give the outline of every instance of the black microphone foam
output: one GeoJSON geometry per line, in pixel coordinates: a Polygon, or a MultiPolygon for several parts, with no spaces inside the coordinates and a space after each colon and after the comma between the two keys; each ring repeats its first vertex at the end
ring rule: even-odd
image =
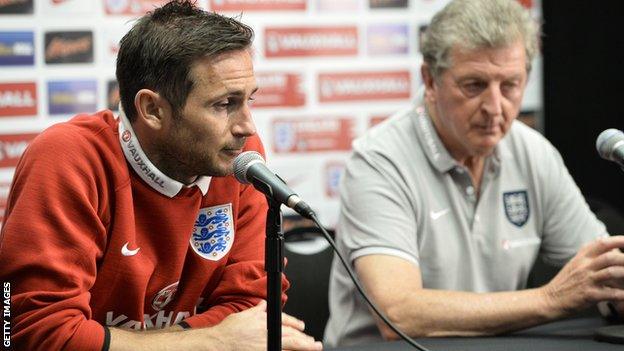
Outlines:
{"type": "Polygon", "coordinates": [[[236,179],[243,184],[251,184],[258,190],[271,199],[287,206],[309,220],[314,213],[312,209],[303,201],[299,197],[295,192],[291,190],[281,178],[272,172],[266,167],[264,159],[258,152],[252,151],[248,151],[242,153],[235,158],[233,166],[236,179]]]}

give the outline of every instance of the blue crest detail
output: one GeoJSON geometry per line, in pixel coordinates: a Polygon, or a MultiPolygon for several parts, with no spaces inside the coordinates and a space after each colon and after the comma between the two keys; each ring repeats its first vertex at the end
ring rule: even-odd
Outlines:
{"type": "Polygon", "coordinates": [[[283,151],[290,150],[295,144],[295,132],[292,123],[288,122],[280,122],[274,124],[274,145],[278,150],[283,151]]]}
{"type": "Polygon", "coordinates": [[[530,210],[527,190],[519,191],[507,192],[503,193],[503,201],[505,213],[507,218],[510,222],[518,227],[522,227],[528,221],[530,214],[530,210]]]}
{"type": "Polygon", "coordinates": [[[234,240],[234,230],[233,226],[231,204],[230,204],[201,209],[194,225],[194,229],[190,241],[190,243],[195,252],[204,258],[215,261],[220,259],[228,253],[234,240]]]}

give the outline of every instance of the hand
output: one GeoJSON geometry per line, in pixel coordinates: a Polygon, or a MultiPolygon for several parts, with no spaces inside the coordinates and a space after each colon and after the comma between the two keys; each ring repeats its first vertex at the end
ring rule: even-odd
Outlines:
{"type": "Polygon", "coordinates": [[[579,251],[548,284],[543,287],[543,291],[562,317],[605,300],[616,302],[624,302],[624,289],[616,286],[617,282],[624,280],[624,254],[617,248],[624,248],[624,236],[613,236],[598,239],[582,247],[579,251]]]}
{"type": "MultiPolygon", "coordinates": [[[[267,347],[266,308],[266,302],[262,301],[254,307],[244,311],[230,315],[220,323],[212,327],[183,330],[180,326],[174,326],[165,330],[145,331],[140,332],[124,330],[116,328],[110,328],[111,338],[110,351],[143,350],[161,350],[228,351],[266,351],[267,347]]],[[[293,317],[282,313],[282,345],[284,350],[295,351],[322,351],[322,344],[303,333],[304,323],[293,317]]]]}
{"type": "MultiPolygon", "coordinates": [[[[605,300],[604,305],[601,310],[601,304],[598,305],[599,309],[604,316],[608,316],[608,320],[612,322],[619,323],[624,323],[624,301],[609,301],[607,306],[607,302],[605,300]]],[[[624,289],[624,280],[620,280],[614,281],[609,285],[614,288],[624,289]]]]}
{"type": "MultiPolygon", "coordinates": [[[[262,301],[256,306],[245,311],[233,314],[224,319],[221,323],[209,329],[214,338],[218,340],[221,344],[220,350],[252,351],[259,350],[266,350],[267,345],[266,312],[266,302],[262,301]]],[[[323,349],[321,342],[315,342],[313,338],[303,333],[304,326],[304,322],[286,314],[282,314],[282,346],[284,350],[318,351],[323,349]]]]}

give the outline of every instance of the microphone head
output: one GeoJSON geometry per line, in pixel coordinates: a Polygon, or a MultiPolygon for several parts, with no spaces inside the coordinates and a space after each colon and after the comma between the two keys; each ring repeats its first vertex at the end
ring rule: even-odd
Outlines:
{"type": "Polygon", "coordinates": [[[624,143],[624,133],[619,130],[611,128],[612,129],[607,129],[600,133],[596,141],[596,148],[598,152],[601,157],[608,160],[612,160],[611,157],[614,150],[618,147],[624,143]]]}
{"type": "Polygon", "coordinates": [[[247,151],[238,155],[235,159],[233,165],[234,173],[235,177],[240,183],[245,184],[249,184],[250,182],[247,178],[247,171],[251,165],[259,162],[263,164],[266,162],[259,153],[255,151],[247,151]]]}

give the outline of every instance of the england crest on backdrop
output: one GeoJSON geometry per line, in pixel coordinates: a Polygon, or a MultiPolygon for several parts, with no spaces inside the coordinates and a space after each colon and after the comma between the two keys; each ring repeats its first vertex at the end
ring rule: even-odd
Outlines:
{"type": "Polygon", "coordinates": [[[231,202],[227,204],[200,209],[199,213],[194,225],[193,232],[190,239],[190,244],[194,251],[203,258],[208,260],[217,261],[224,257],[232,247],[234,240],[234,228],[232,216],[232,209],[231,202]]]}
{"type": "Polygon", "coordinates": [[[513,224],[521,228],[529,219],[530,211],[527,190],[520,191],[508,192],[503,193],[503,201],[505,213],[508,220],[513,224]]]}

